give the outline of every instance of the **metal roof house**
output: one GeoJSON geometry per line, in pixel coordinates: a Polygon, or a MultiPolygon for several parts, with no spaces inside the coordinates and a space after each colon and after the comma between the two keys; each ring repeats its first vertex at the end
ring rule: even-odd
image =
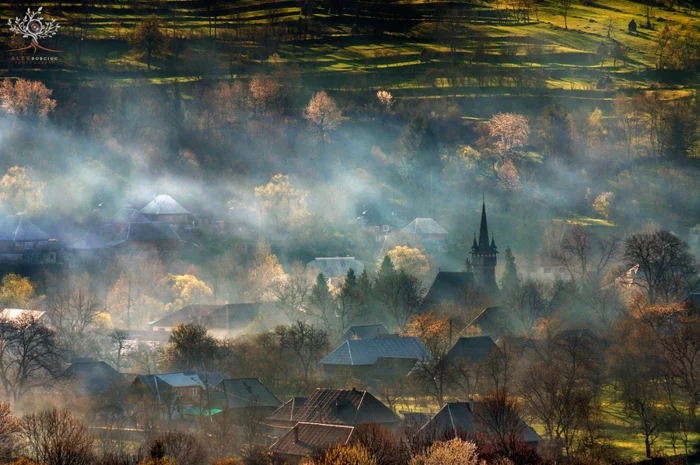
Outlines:
{"type": "Polygon", "coordinates": [[[345,278],[349,270],[352,269],[358,277],[365,268],[363,263],[353,257],[318,257],[307,264],[307,267],[312,268],[323,274],[325,278],[335,282],[340,281],[345,278]]]}
{"type": "Polygon", "coordinates": [[[296,465],[303,459],[307,457],[313,458],[325,450],[336,445],[345,445],[349,443],[354,430],[353,426],[336,425],[317,423],[299,422],[294,426],[271,447],[272,455],[281,462],[291,465],[296,465]]]}
{"type": "Polygon", "coordinates": [[[237,379],[224,379],[218,383],[212,393],[212,403],[216,408],[225,409],[254,409],[258,410],[266,416],[278,409],[283,404],[256,378],[239,378],[237,379]]]}
{"type": "Polygon", "coordinates": [[[448,353],[447,357],[450,362],[457,363],[461,362],[473,365],[477,365],[482,364],[488,360],[493,354],[497,354],[500,350],[493,339],[488,336],[463,337],[462,335],[448,353]]]}
{"type": "Polygon", "coordinates": [[[345,378],[349,377],[359,379],[368,385],[377,386],[407,375],[419,361],[432,358],[430,354],[418,337],[385,337],[387,338],[346,340],[328,355],[319,362],[325,378],[345,378]]]}
{"type": "Polygon", "coordinates": [[[259,312],[260,304],[244,303],[221,305],[191,304],[148,324],[155,331],[171,331],[180,324],[200,324],[206,327],[214,337],[225,338],[242,331],[250,324],[254,322],[259,312]]]}
{"type": "Polygon", "coordinates": [[[170,196],[165,194],[161,194],[156,197],[144,207],[139,212],[151,221],[165,222],[177,228],[189,226],[193,226],[193,215],[179,203],[170,196]]]}
{"type": "Polygon", "coordinates": [[[352,389],[317,389],[304,403],[289,423],[290,427],[299,422],[306,422],[354,426],[375,423],[389,427],[397,426],[402,420],[389,408],[367,391],[352,389]]]}
{"type": "MultiPolygon", "coordinates": [[[[441,440],[446,440],[461,436],[465,434],[488,434],[482,425],[483,421],[479,419],[489,414],[482,409],[482,403],[470,401],[471,402],[449,402],[429,421],[415,434],[430,441],[441,440]]],[[[526,443],[535,444],[542,440],[535,430],[520,419],[522,439],[526,443]]]]}
{"type": "Polygon", "coordinates": [[[0,221],[0,262],[11,263],[38,264],[56,263],[57,259],[58,242],[31,222],[25,215],[9,215],[0,221]]]}

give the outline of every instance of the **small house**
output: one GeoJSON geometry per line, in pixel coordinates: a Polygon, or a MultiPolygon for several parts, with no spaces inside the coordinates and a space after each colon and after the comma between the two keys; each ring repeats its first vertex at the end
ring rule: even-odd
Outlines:
{"type": "Polygon", "coordinates": [[[348,445],[355,427],[350,426],[330,424],[299,422],[288,432],[277,441],[271,448],[273,458],[277,461],[291,465],[297,465],[306,457],[314,458],[327,449],[337,445],[348,445]]]}
{"type": "Polygon", "coordinates": [[[58,242],[31,222],[26,216],[19,214],[7,216],[0,221],[0,262],[15,264],[53,264],[57,262],[58,242]]]}

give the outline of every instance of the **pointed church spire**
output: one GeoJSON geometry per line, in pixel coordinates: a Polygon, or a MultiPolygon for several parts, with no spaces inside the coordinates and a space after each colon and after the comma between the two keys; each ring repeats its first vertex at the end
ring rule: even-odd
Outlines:
{"type": "Polygon", "coordinates": [[[491,249],[494,250],[497,248],[495,243],[495,239],[493,234],[492,233],[491,245],[491,249]]]}
{"type": "Polygon", "coordinates": [[[476,233],[474,231],[474,236],[473,241],[472,250],[477,250],[478,248],[476,237],[476,233]]]}
{"type": "Polygon", "coordinates": [[[485,198],[482,202],[482,211],[480,229],[479,239],[478,246],[481,250],[485,250],[489,248],[488,228],[485,204],[485,198]]]}

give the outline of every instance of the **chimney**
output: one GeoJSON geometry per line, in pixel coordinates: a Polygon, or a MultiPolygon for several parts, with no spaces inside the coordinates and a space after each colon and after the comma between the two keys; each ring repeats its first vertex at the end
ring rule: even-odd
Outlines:
{"type": "Polygon", "coordinates": [[[298,430],[299,426],[297,425],[293,428],[294,432],[294,443],[297,443],[299,440],[299,435],[298,430]]]}

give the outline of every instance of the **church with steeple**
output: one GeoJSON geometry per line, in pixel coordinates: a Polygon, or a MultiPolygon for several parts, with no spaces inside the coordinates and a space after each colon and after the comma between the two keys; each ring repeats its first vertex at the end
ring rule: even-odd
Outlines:
{"type": "Polygon", "coordinates": [[[467,266],[466,271],[439,271],[424,300],[421,311],[427,311],[445,301],[459,304],[461,300],[465,298],[468,288],[478,287],[484,289],[491,295],[495,297],[499,294],[499,290],[496,279],[496,271],[498,250],[493,235],[489,237],[488,223],[485,202],[482,198],[481,220],[478,236],[475,232],[470,254],[471,258],[466,260],[467,266]]]}
{"type": "Polygon", "coordinates": [[[478,242],[475,232],[472,248],[471,246],[471,267],[473,274],[474,284],[483,287],[492,291],[498,292],[495,271],[497,263],[497,256],[498,252],[493,235],[489,244],[489,236],[485,202],[486,201],[482,201],[482,208],[481,219],[478,242]]]}

